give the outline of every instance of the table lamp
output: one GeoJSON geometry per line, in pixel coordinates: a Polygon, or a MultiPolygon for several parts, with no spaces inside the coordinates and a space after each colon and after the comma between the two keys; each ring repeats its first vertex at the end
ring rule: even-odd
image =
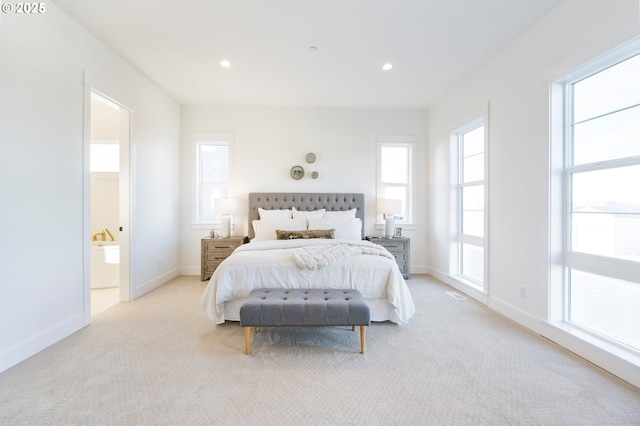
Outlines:
{"type": "Polygon", "coordinates": [[[377,207],[378,211],[384,214],[385,222],[385,237],[393,237],[395,229],[395,221],[393,215],[400,212],[401,208],[401,200],[397,199],[378,199],[377,203],[377,207]]]}
{"type": "Polygon", "coordinates": [[[221,228],[220,235],[222,238],[226,238],[230,237],[230,231],[231,215],[237,211],[237,200],[234,198],[217,198],[213,200],[214,212],[222,215],[221,222],[221,228]]]}

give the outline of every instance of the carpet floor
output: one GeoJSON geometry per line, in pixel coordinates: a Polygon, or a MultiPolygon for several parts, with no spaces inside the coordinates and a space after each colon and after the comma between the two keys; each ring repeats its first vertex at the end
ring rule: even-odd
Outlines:
{"type": "Polygon", "coordinates": [[[359,335],[348,327],[290,328],[265,328],[253,338],[251,356],[244,355],[244,333],[237,322],[215,325],[200,311],[199,300],[206,285],[191,275],[177,278],[133,302],[119,304],[93,317],[93,324],[0,374],[0,425],[338,425],[640,425],[640,390],[471,299],[458,300],[445,293],[453,289],[428,276],[414,276],[408,282],[418,311],[408,324],[373,323],[367,332],[367,352],[359,355],[359,335]]]}

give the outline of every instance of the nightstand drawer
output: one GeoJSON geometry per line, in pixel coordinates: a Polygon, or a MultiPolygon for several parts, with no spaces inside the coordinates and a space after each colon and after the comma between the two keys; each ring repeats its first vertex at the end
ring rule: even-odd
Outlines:
{"type": "Polygon", "coordinates": [[[400,271],[405,279],[409,279],[410,275],[410,239],[406,237],[394,237],[390,238],[382,237],[367,237],[367,240],[384,247],[393,255],[400,271]]]}
{"type": "Polygon", "coordinates": [[[373,241],[378,244],[382,245],[386,248],[391,252],[395,252],[404,251],[406,250],[406,242],[402,241],[396,241],[390,239],[385,241],[381,240],[373,241]]]}
{"type": "Polygon", "coordinates": [[[223,260],[230,255],[233,251],[232,249],[228,249],[226,250],[210,250],[205,252],[205,263],[207,264],[211,262],[219,261],[223,260]]]}
{"type": "Polygon", "coordinates": [[[401,261],[406,261],[407,259],[407,255],[405,252],[399,253],[390,252],[395,257],[396,261],[400,262],[401,261]]]}
{"type": "Polygon", "coordinates": [[[217,267],[238,247],[249,240],[245,237],[231,237],[227,238],[203,238],[201,241],[201,280],[205,280],[210,278],[217,267]]]}
{"type": "Polygon", "coordinates": [[[205,250],[207,253],[212,252],[222,252],[226,253],[233,250],[238,247],[242,243],[236,242],[219,242],[205,242],[205,250]]]}

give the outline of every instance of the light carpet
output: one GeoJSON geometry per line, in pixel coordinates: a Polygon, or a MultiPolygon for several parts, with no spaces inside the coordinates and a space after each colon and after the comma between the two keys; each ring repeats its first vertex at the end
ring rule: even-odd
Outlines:
{"type": "Polygon", "coordinates": [[[198,303],[206,284],[191,276],[178,278],[133,302],[120,304],[93,317],[91,325],[16,366],[0,374],[0,424],[5,425],[345,425],[467,425],[640,425],[640,390],[472,300],[456,300],[445,293],[452,289],[428,276],[414,276],[408,282],[418,311],[408,324],[374,323],[367,331],[367,354],[359,354],[359,335],[348,327],[294,328],[265,329],[254,337],[251,356],[244,355],[244,332],[236,322],[216,326],[201,311],[198,303]]]}

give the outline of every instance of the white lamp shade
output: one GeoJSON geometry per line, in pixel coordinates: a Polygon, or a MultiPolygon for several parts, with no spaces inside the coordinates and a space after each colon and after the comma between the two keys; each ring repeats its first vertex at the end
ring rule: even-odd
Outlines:
{"type": "Polygon", "coordinates": [[[378,199],[377,204],[378,214],[392,215],[391,216],[400,212],[401,208],[401,199],[378,199]]]}
{"type": "Polygon", "coordinates": [[[213,198],[213,209],[215,213],[222,214],[232,214],[237,212],[237,200],[234,198],[213,198]]]}
{"type": "Polygon", "coordinates": [[[235,213],[237,210],[237,200],[234,198],[215,198],[212,200],[213,204],[213,209],[215,213],[222,215],[221,221],[220,236],[223,238],[228,238],[230,235],[230,226],[231,220],[230,215],[235,213]]]}
{"type": "Polygon", "coordinates": [[[383,213],[385,216],[385,236],[389,238],[394,235],[395,227],[395,221],[393,215],[400,212],[401,208],[401,200],[397,199],[378,199],[377,206],[379,213],[383,213]]]}

